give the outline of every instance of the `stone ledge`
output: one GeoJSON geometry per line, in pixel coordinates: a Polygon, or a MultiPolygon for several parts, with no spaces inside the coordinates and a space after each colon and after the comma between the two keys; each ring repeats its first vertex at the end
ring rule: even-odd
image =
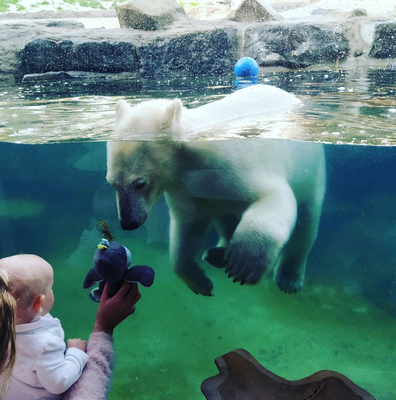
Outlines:
{"type": "Polygon", "coordinates": [[[47,19],[74,18],[117,18],[117,12],[114,10],[88,10],[84,11],[63,11],[60,16],[60,12],[50,11],[42,11],[22,13],[0,13],[0,20],[32,20],[47,19]]]}
{"type": "Polygon", "coordinates": [[[219,75],[229,73],[238,59],[244,56],[250,56],[256,59],[262,67],[275,66],[291,68],[301,68],[340,61],[340,67],[352,60],[365,59],[369,60],[396,59],[396,20],[358,18],[341,23],[333,22],[310,23],[304,22],[276,21],[244,25],[233,22],[221,21],[207,23],[179,22],[172,30],[151,32],[132,29],[83,29],[81,24],[50,23],[42,21],[0,21],[0,75],[11,74],[18,77],[28,74],[64,71],[80,71],[104,73],[130,72],[148,76],[173,74],[188,75],[219,75]]]}

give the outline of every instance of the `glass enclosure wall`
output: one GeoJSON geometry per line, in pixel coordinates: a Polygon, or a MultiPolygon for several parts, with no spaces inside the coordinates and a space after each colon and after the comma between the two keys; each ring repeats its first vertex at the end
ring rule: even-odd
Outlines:
{"type": "MultiPolygon", "coordinates": [[[[53,265],[55,272],[55,306],[52,313],[61,319],[67,336],[87,338],[91,331],[96,307],[81,286],[85,276],[92,265],[92,253],[101,236],[95,227],[95,221],[102,219],[109,221],[113,235],[132,251],[132,264],[148,264],[156,270],[155,285],[144,290],[135,315],[117,329],[115,336],[117,363],[111,399],[125,398],[125,392],[142,399],[157,398],[200,399],[200,383],[206,378],[215,374],[214,358],[236,348],[245,348],[270,370],[289,379],[298,379],[321,369],[330,369],[343,373],[370,392],[378,399],[393,400],[395,315],[396,305],[396,273],[394,263],[394,252],[396,209],[392,204],[396,189],[392,182],[396,153],[392,148],[325,145],[328,183],[318,237],[309,258],[305,286],[300,293],[289,295],[280,292],[270,275],[256,286],[234,284],[223,271],[202,262],[205,271],[214,283],[214,297],[195,296],[176,275],[169,265],[168,243],[169,217],[166,205],[162,197],[152,211],[146,224],[135,231],[122,231],[118,225],[114,191],[105,181],[105,170],[93,170],[92,165],[105,165],[106,143],[77,143],[42,145],[24,145],[1,143],[0,147],[1,191],[1,257],[21,252],[39,254],[53,265]]],[[[205,244],[206,248],[214,246],[218,236],[212,230],[205,244]]],[[[306,152],[318,144],[306,143],[306,152]]]]}

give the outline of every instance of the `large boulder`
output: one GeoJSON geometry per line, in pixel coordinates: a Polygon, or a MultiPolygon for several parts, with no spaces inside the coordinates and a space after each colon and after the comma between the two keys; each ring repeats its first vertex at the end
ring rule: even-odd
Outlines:
{"type": "Polygon", "coordinates": [[[230,13],[231,9],[231,2],[226,0],[220,1],[222,0],[209,0],[202,2],[196,6],[187,8],[186,12],[189,18],[201,20],[212,20],[219,19],[227,17],[230,13]]]}
{"type": "Polygon", "coordinates": [[[199,31],[170,38],[158,39],[146,45],[138,48],[138,53],[140,57],[140,71],[143,76],[149,76],[173,74],[183,75],[220,75],[229,73],[233,71],[234,65],[238,59],[238,39],[235,28],[220,28],[219,29],[199,31]]]}
{"type": "Polygon", "coordinates": [[[170,27],[179,17],[187,17],[183,7],[174,0],[131,0],[116,7],[117,12],[120,25],[121,28],[130,28],[148,31],[162,30],[170,27]]]}
{"type": "Polygon", "coordinates": [[[337,24],[325,24],[321,25],[305,24],[273,24],[252,27],[247,29],[245,35],[244,55],[254,58],[258,62],[260,66],[284,66],[288,68],[304,68],[314,64],[319,64],[334,63],[345,58],[350,52],[350,47],[347,39],[345,33],[336,31],[337,24]]]}
{"type": "Polygon", "coordinates": [[[274,20],[280,20],[284,18],[275,11],[269,3],[265,0],[244,0],[235,11],[231,12],[227,19],[232,21],[246,23],[251,23],[267,21],[274,20]]]}
{"type": "MultiPolygon", "coordinates": [[[[150,76],[166,76],[171,73],[184,76],[199,75],[218,75],[230,73],[238,58],[238,41],[237,30],[232,27],[219,29],[207,27],[187,30],[176,32],[169,30],[154,34],[144,35],[140,32],[133,30],[114,29],[108,30],[85,30],[75,33],[71,32],[58,35],[48,29],[41,31],[36,31],[37,38],[23,38],[26,43],[18,53],[19,62],[18,71],[20,75],[67,71],[85,71],[91,73],[140,73],[143,77],[150,76]]],[[[0,45],[0,72],[2,72],[2,49],[0,45]]]]}
{"type": "Polygon", "coordinates": [[[39,38],[28,42],[19,54],[24,74],[29,74],[62,71],[81,71],[117,73],[122,72],[138,72],[139,68],[139,62],[135,43],[107,41],[97,41],[86,38],[82,41],[79,37],[57,41],[51,39],[53,38],[39,38]]]}
{"type": "Polygon", "coordinates": [[[395,39],[396,35],[396,22],[389,22],[381,23],[376,26],[373,45],[369,54],[369,57],[376,58],[384,59],[389,58],[396,58],[396,43],[395,39]]]}

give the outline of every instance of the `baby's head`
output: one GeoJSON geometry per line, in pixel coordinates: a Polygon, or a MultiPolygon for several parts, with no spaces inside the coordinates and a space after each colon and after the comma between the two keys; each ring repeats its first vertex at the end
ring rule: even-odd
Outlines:
{"type": "Polygon", "coordinates": [[[9,386],[16,357],[16,328],[15,323],[20,324],[32,322],[38,315],[44,315],[50,311],[54,302],[54,298],[52,289],[53,281],[53,271],[51,265],[41,258],[34,255],[17,255],[0,259],[0,398],[2,398],[7,391],[9,386]]]}
{"type": "Polygon", "coordinates": [[[16,323],[20,324],[32,322],[37,316],[47,314],[51,310],[54,303],[54,297],[52,289],[53,283],[53,270],[50,264],[40,257],[35,255],[25,254],[27,255],[17,255],[1,259],[0,262],[0,269],[7,271],[9,282],[9,292],[15,298],[17,307],[16,319],[16,323]]]}

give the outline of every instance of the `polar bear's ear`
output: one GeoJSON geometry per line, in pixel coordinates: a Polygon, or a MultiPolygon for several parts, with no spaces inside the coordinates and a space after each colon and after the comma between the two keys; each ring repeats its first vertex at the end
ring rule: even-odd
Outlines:
{"type": "Polygon", "coordinates": [[[170,128],[175,123],[180,123],[181,116],[182,110],[182,103],[180,99],[175,99],[170,102],[170,103],[166,108],[164,126],[170,128]]]}
{"type": "Polygon", "coordinates": [[[119,100],[116,105],[116,120],[119,120],[125,112],[129,107],[128,103],[124,100],[119,100]]]}

